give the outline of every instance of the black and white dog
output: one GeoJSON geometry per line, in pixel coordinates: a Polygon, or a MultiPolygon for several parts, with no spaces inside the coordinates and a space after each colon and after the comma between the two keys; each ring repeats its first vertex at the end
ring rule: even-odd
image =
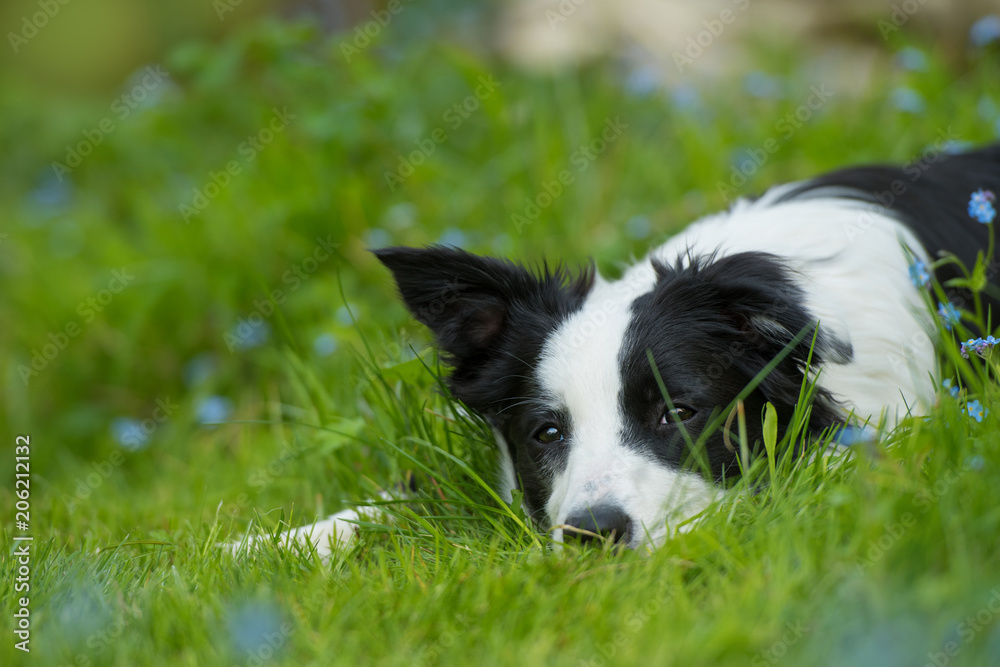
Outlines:
{"type": "MultiPolygon", "coordinates": [[[[931,263],[942,251],[953,253],[970,268],[987,244],[988,228],[966,214],[970,192],[981,188],[1000,193],[1000,149],[999,145],[972,152],[942,156],[928,166],[850,168],[811,180],[773,188],[756,200],[739,200],[729,211],[703,218],[653,251],[616,281],[607,281],[588,268],[574,274],[562,269],[533,271],[514,263],[444,247],[380,249],[374,253],[391,270],[407,308],[432,331],[451,369],[449,382],[453,395],[492,424],[498,437],[503,490],[522,489],[529,514],[558,541],[604,536],[629,547],[655,546],[708,506],[727,480],[739,475],[740,446],[733,447],[724,427],[706,436],[698,453],[689,447],[774,359],[773,370],[743,399],[747,443],[762,441],[762,411],[768,401],[775,407],[783,430],[793,414],[804,382],[816,382],[809,431],[814,434],[847,423],[892,425],[907,414],[920,414],[933,403],[936,329],[910,268],[917,262],[931,263]]],[[[330,533],[349,534],[349,512],[294,533],[323,541],[330,533]]],[[[942,282],[958,274],[948,265],[937,276],[942,282]]]]}

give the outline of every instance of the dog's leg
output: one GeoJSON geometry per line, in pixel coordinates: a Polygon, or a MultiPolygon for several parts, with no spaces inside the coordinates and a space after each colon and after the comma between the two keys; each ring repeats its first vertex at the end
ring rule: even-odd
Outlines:
{"type": "MultiPolygon", "coordinates": [[[[361,506],[335,513],[324,520],[282,532],[276,543],[285,547],[297,544],[314,548],[323,561],[328,561],[334,553],[348,548],[356,539],[358,531],[357,521],[386,517],[376,506],[361,506]]],[[[225,545],[233,554],[252,553],[258,547],[272,539],[263,535],[249,535],[241,541],[230,542],[225,545]]],[[[389,496],[383,493],[380,499],[387,500],[389,496]]]]}

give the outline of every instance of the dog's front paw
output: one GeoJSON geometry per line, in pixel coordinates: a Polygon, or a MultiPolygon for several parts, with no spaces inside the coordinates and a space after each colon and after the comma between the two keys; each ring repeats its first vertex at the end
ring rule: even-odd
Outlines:
{"type": "Polygon", "coordinates": [[[283,532],[276,538],[265,535],[248,534],[242,540],[229,542],[221,545],[235,555],[252,554],[263,544],[273,540],[277,545],[285,547],[299,545],[316,550],[317,554],[325,561],[329,560],[333,553],[349,547],[357,538],[358,530],[357,521],[365,519],[358,509],[348,509],[329,516],[324,520],[283,532]]]}

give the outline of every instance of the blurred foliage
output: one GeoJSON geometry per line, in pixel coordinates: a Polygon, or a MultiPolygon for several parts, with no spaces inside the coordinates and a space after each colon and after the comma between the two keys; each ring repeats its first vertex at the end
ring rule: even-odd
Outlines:
{"type": "MultiPolygon", "coordinates": [[[[362,46],[353,30],[331,36],[310,23],[250,22],[218,42],[211,36],[171,48],[166,56],[136,69],[114,92],[69,98],[10,70],[0,72],[0,201],[5,202],[0,238],[0,431],[32,434],[32,509],[38,537],[32,597],[42,664],[134,664],[155,654],[172,665],[248,660],[232,629],[246,614],[294,619],[296,633],[275,665],[373,661],[467,664],[486,655],[517,664],[599,662],[609,657],[667,664],[771,664],[788,649],[804,664],[917,664],[990,600],[997,570],[997,399],[989,382],[981,398],[994,415],[979,424],[944,395],[934,418],[896,435],[894,448],[840,469],[816,461],[760,494],[731,497],[715,515],[653,555],[533,550],[517,515],[485,490],[492,453],[488,431],[437,394],[435,361],[424,330],[407,316],[369,246],[442,242],[526,261],[595,262],[608,276],[692,219],[726,207],[720,183],[743,195],[854,161],[920,161],[943,136],[952,149],[993,139],[1000,119],[997,61],[975,52],[963,72],[896,35],[865,91],[838,90],[791,133],[780,124],[835,78],[828,62],[803,57],[780,38],[761,46],[753,71],[665,90],[615,59],[552,75],[524,74],[454,41],[432,43],[416,27],[436,18],[412,6],[414,20],[395,21],[362,46]],[[324,567],[307,555],[268,548],[255,562],[222,557],[213,546],[252,519],[273,530],[282,517],[296,525],[399,482],[408,469],[422,474],[417,511],[400,506],[392,528],[367,530],[358,547],[324,567]],[[610,122],[628,126],[591,159],[582,152],[610,122]],[[788,623],[802,623],[810,639],[789,647],[782,640],[788,623]],[[547,205],[543,196],[566,170],[573,178],[547,205]],[[908,511],[921,527],[899,533],[908,511]],[[755,161],[771,140],[778,149],[755,161]]],[[[995,624],[964,649],[963,658],[982,665],[997,654],[995,624]]],[[[0,581],[5,618],[13,619],[13,577],[0,581]]],[[[0,562],[8,551],[9,522],[0,534],[0,562]]],[[[14,497],[3,485],[0,506],[14,497]]]]}
{"type": "Polygon", "coordinates": [[[55,106],[16,76],[5,81],[0,147],[5,156],[0,195],[7,204],[0,254],[0,317],[12,325],[2,328],[3,419],[51,444],[48,455],[92,457],[112,444],[115,419],[147,420],[159,399],[170,398],[182,408],[154,438],[165,443],[189,435],[202,398],[222,394],[244,419],[264,414],[263,398],[282,380],[285,347],[321,372],[332,393],[331,414],[357,415],[357,389],[349,378],[362,331],[383,347],[395,343],[402,361],[427,341],[396,302],[386,274],[365,250],[373,245],[444,242],[536,263],[548,255],[575,264],[593,257],[607,274],[690,219],[725,206],[718,186],[771,136],[780,147],[737,191],[748,192],[851,160],[910,160],[942,133],[961,143],[983,141],[993,133],[982,109],[997,109],[995,63],[984,60],[959,77],[932,59],[921,72],[883,63],[886,88],[857,99],[838,92],[801,127],[784,137],[779,123],[824,82],[824,69],[807,60],[790,71],[778,44],[761,51],[761,67],[778,86],[765,96],[738,79],[712,89],[643,89],[625,66],[611,61],[552,75],[527,75],[460,47],[414,39],[387,39],[392,23],[367,42],[354,31],[329,37],[309,23],[256,22],[218,44],[194,42],[175,47],[163,61],[139,69],[103,102],[55,106]],[[901,86],[934,107],[934,114],[912,113],[891,100],[901,86]],[[115,270],[135,278],[97,311],[89,302],[111,286],[115,270]],[[615,119],[626,129],[590,158],[585,149],[615,119]],[[549,206],[539,195],[567,169],[574,180],[549,206]],[[334,258],[311,263],[318,241],[337,247],[334,258]],[[542,204],[537,220],[519,224],[532,205],[542,204]],[[49,357],[73,323],[81,330],[49,357]],[[277,290],[282,301],[270,316],[267,296],[277,290]],[[232,350],[240,326],[254,333],[232,350]],[[255,314],[265,315],[259,327],[246,323],[255,314]]]}

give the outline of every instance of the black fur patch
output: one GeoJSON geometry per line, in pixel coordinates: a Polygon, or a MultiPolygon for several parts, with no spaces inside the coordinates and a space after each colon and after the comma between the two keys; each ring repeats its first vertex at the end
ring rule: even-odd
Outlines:
{"type": "Polygon", "coordinates": [[[551,407],[542,400],[535,376],[539,355],[546,340],[566,317],[580,308],[595,279],[592,265],[575,276],[560,268],[532,272],[513,262],[471,254],[455,248],[433,246],[422,249],[395,247],[373,251],[392,272],[404,302],[415,317],[431,329],[452,370],[447,382],[454,396],[485,417],[504,434],[529,510],[539,511],[548,495],[546,467],[556,465],[550,458],[558,453],[558,447],[543,453],[529,442],[537,427],[549,419],[551,407]]]}
{"type": "MultiPolygon", "coordinates": [[[[737,454],[726,447],[721,429],[709,437],[702,452],[689,452],[678,425],[658,423],[666,407],[646,354],[650,350],[673,404],[695,411],[684,425],[694,442],[714,417],[724,410],[752,380],[804,331],[789,353],[744,401],[749,442],[762,441],[762,411],[766,401],[775,405],[782,431],[791,418],[798,400],[816,325],[814,318],[801,306],[804,296],[779,258],[765,253],[747,252],[725,257],[694,259],[674,267],[656,266],[659,277],[654,290],[632,302],[632,316],[619,359],[623,381],[620,408],[626,416],[625,443],[651,453],[657,460],[678,469],[692,460],[707,464],[715,481],[738,476],[737,454]]],[[[848,344],[832,340],[820,331],[811,359],[812,368],[818,368],[830,356],[834,362],[847,363],[853,353],[848,344]]],[[[836,405],[830,395],[820,388],[813,407],[810,429],[817,432],[838,422],[836,405]]]]}

